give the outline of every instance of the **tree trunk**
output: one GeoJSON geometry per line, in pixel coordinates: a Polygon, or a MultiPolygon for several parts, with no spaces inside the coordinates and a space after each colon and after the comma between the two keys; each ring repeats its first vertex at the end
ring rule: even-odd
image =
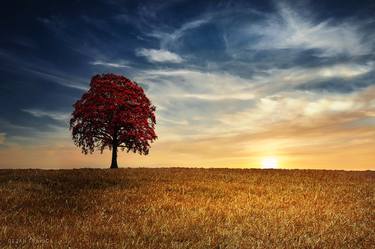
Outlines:
{"type": "Polygon", "coordinates": [[[117,144],[114,144],[112,147],[112,160],[110,168],[112,169],[116,169],[118,168],[117,159],[117,144]]]}

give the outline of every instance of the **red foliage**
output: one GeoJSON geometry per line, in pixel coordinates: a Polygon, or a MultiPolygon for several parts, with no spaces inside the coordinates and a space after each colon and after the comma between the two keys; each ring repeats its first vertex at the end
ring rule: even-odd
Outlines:
{"type": "Polygon", "coordinates": [[[82,152],[86,154],[93,152],[95,148],[99,148],[102,153],[105,148],[114,149],[120,148],[146,155],[149,151],[150,143],[157,138],[154,128],[156,123],[155,114],[155,107],[146,96],[142,87],[123,76],[112,74],[103,74],[94,76],[91,81],[89,90],[73,105],[74,109],[70,122],[70,126],[74,142],[77,146],[82,148],[82,152]]]}

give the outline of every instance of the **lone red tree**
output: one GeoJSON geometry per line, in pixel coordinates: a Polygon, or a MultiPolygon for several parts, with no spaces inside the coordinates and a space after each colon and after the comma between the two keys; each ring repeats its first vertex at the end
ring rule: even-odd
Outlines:
{"type": "Polygon", "coordinates": [[[147,156],[151,144],[157,137],[154,130],[156,122],[155,115],[155,108],[145,94],[141,86],[123,76],[112,74],[95,75],[91,80],[90,89],[73,105],[74,109],[70,123],[70,128],[75,145],[81,147],[83,154],[92,153],[96,149],[100,149],[101,154],[106,147],[112,150],[112,160],[110,168],[118,168],[117,159],[117,154],[118,148],[129,151],[138,152],[147,156]]]}

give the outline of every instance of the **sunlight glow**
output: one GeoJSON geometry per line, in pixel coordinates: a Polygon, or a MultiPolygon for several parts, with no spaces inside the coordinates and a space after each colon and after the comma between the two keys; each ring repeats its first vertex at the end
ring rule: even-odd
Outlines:
{"type": "Polygon", "coordinates": [[[263,169],[267,169],[278,168],[278,162],[277,158],[273,157],[269,156],[271,157],[266,157],[262,158],[261,162],[261,166],[263,169]]]}

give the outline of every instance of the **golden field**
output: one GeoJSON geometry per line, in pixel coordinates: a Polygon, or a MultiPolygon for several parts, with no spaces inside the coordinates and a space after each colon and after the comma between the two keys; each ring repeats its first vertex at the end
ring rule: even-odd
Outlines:
{"type": "Polygon", "coordinates": [[[0,248],[148,248],[153,249],[172,248],[375,248],[375,172],[370,171],[358,172],[311,170],[202,169],[168,168],[160,169],[129,168],[116,170],[102,169],[51,170],[0,170],[0,248]]]}

